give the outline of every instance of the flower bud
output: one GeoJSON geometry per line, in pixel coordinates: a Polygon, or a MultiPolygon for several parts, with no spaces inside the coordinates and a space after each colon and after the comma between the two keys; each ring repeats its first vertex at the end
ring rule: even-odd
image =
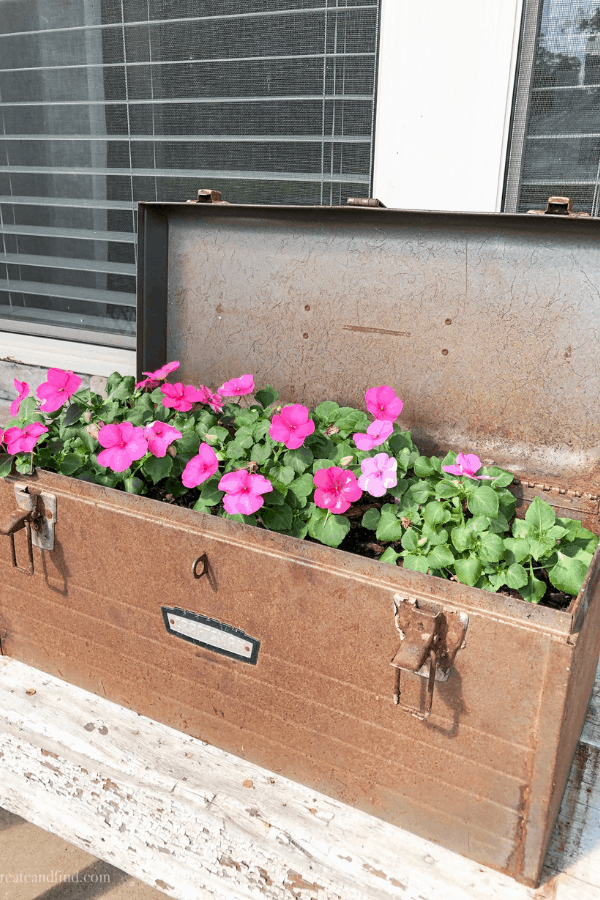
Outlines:
{"type": "Polygon", "coordinates": [[[167,453],[174,459],[177,455],[177,450],[172,444],[167,447],[167,453]]]}
{"type": "Polygon", "coordinates": [[[203,437],[208,441],[213,441],[217,440],[217,436],[215,435],[207,434],[203,437]]]}
{"type": "Polygon", "coordinates": [[[349,465],[355,457],[352,455],[351,455],[343,457],[340,461],[340,466],[344,467],[349,465]]]}
{"type": "Polygon", "coordinates": [[[85,422],[89,424],[91,421],[92,416],[92,412],[89,408],[85,413],[85,414],[84,418],[85,422]]]}
{"type": "Polygon", "coordinates": [[[339,427],[334,425],[331,425],[326,428],[324,432],[326,436],[330,436],[339,433],[340,429],[339,427]]]}
{"type": "Polygon", "coordinates": [[[94,422],[86,426],[86,430],[89,435],[95,439],[98,439],[98,435],[102,427],[102,423],[98,422],[94,422]]]}

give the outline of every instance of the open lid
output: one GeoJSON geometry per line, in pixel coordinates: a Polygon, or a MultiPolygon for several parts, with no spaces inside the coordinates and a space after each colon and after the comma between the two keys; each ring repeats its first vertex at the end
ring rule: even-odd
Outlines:
{"type": "Polygon", "coordinates": [[[365,389],[389,383],[405,403],[400,423],[411,430],[419,446],[430,451],[452,447],[540,477],[584,478],[588,489],[600,483],[600,220],[547,216],[429,212],[371,208],[296,207],[174,203],[139,203],[138,360],[140,372],[153,370],[168,360],[181,360],[178,380],[215,389],[232,377],[252,372],[257,386],[274,385],[285,402],[302,402],[311,408],[327,398],[363,409],[365,389]]]}

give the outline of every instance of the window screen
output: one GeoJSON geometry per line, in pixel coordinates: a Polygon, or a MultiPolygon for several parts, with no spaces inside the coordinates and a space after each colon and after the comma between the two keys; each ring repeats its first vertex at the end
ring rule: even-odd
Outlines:
{"type": "Polygon", "coordinates": [[[135,346],[135,212],[137,201],[181,201],[194,197],[199,187],[217,188],[231,202],[338,205],[349,197],[370,195],[379,0],[117,0],[0,0],[0,328],[124,347],[135,346]]]}
{"type": "Polygon", "coordinates": [[[506,211],[524,212],[530,209],[544,209],[549,195],[566,195],[572,197],[574,210],[598,215],[600,204],[600,3],[596,0],[536,0],[526,4],[525,18],[505,206],[506,211]]]}

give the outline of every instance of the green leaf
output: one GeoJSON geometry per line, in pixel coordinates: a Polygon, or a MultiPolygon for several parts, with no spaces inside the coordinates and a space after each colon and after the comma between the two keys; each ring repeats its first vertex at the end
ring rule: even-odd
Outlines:
{"type": "Polygon", "coordinates": [[[275,473],[275,477],[281,482],[286,485],[288,485],[294,480],[295,476],[295,471],[292,467],[288,466],[284,466],[276,469],[275,473]]]}
{"type": "Polygon", "coordinates": [[[474,534],[470,524],[455,526],[451,531],[451,538],[455,548],[458,552],[462,552],[473,547],[474,545],[474,534]]]}
{"type": "Polygon", "coordinates": [[[425,506],[423,512],[423,518],[431,528],[435,528],[438,525],[444,524],[450,520],[451,514],[449,510],[445,508],[443,504],[438,501],[431,501],[425,506]]]}
{"type": "Polygon", "coordinates": [[[85,459],[81,456],[74,453],[70,453],[65,456],[64,459],[60,462],[58,471],[62,474],[69,476],[71,475],[84,465],[85,459]]]}
{"type": "Polygon", "coordinates": [[[527,582],[529,577],[525,568],[521,565],[517,563],[513,563],[505,572],[505,582],[508,587],[515,590],[520,590],[527,582]]]}
{"type": "Polygon", "coordinates": [[[459,495],[462,490],[460,486],[451,481],[444,479],[437,484],[435,488],[435,493],[438,498],[443,499],[449,499],[459,495]]]}
{"type": "Polygon", "coordinates": [[[388,442],[393,454],[399,455],[403,449],[407,449],[410,451],[414,450],[414,444],[413,444],[410,432],[395,431],[388,440],[388,442]]]}
{"type": "Polygon", "coordinates": [[[200,437],[192,430],[184,433],[182,437],[175,442],[178,455],[182,457],[187,462],[198,453],[200,442],[200,437]]]}
{"type": "Polygon", "coordinates": [[[109,377],[107,381],[106,390],[107,396],[110,396],[112,392],[116,389],[123,379],[123,376],[118,372],[113,372],[109,377]]]}
{"type": "Polygon", "coordinates": [[[306,473],[292,481],[288,486],[288,490],[298,498],[304,498],[311,495],[315,487],[311,473],[306,473]]]}
{"type": "Polygon", "coordinates": [[[192,508],[196,511],[206,514],[210,515],[211,513],[210,507],[202,502],[201,497],[196,502],[192,508]]]}
{"type": "Polygon", "coordinates": [[[311,450],[307,447],[302,447],[297,449],[287,451],[284,455],[283,460],[285,465],[293,469],[295,473],[300,474],[304,473],[311,465],[314,458],[311,450]]]}
{"type": "Polygon", "coordinates": [[[260,466],[265,464],[272,455],[272,449],[269,445],[260,443],[255,443],[251,449],[248,455],[252,461],[256,462],[260,466]]]}
{"type": "Polygon", "coordinates": [[[468,497],[467,504],[470,511],[474,516],[483,515],[493,517],[498,513],[499,507],[499,502],[497,493],[490,487],[486,485],[481,485],[468,497]]]}
{"type": "Polygon", "coordinates": [[[427,573],[428,567],[429,569],[427,558],[424,556],[419,556],[411,554],[405,554],[403,557],[403,567],[411,570],[418,571],[422,573],[427,573]]]}
{"type": "Polygon", "coordinates": [[[144,482],[137,476],[133,476],[128,478],[124,480],[124,485],[126,492],[134,494],[143,494],[147,493],[147,488],[144,482]]]}
{"type": "Polygon", "coordinates": [[[514,478],[513,474],[496,466],[492,466],[488,467],[484,467],[484,474],[493,476],[493,480],[492,484],[496,487],[506,487],[513,482],[514,478]]]}
{"type": "Polygon", "coordinates": [[[556,515],[553,509],[549,504],[537,497],[536,496],[525,513],[525,522],[539,534],[554,526],[556,519],[556,515]]]}
{"type": "Polygon", "coordinates": [[[397,561],[401,554],[395,552],[392,547],[388,547],[379,559],[380,562],[396,565],[397,561]]]}
{"type": "Polygon", "coordinates": [[[477,557],[473,555],[465,559],[456,560],[455,567],[456,574],[460,582],[466,585],[475,586],[482,572],[481,562],[477,557]]]}
{"type": "Polygon", "coordinates": [[[389,494],[398,499],[402,497],[406,492],[410,486],[410,482],[406,479],[402,479],[398,481],[396,486],[388,490],[389,494]]]}
{"type": "Polygon", "coordinates": [[[276,507],[263,507],[261,514],[261,518],[266,528],[280,532],[287,532],[291,528],[292,522],[292,509],[286,504],[276,507]]]}
{"type": "Polygon", "coordinates": [[[434,491],[430,484],[426,481],[421,481],[414,484],[410,487],[409,492],[414,502],[418,504],[423,504],[427,502],[427,500],[433,496],[434,491]]]}
{"type": "Polygon", "coordinates": [[[173,458],[168,454],[163,457],[159,457],[151,456],[143,462],[142,468],[146,475],[152,479],[153,484],[157,484],[161,480],[169,476],[173,466],[173,458]]]}
{"type": "Polygon", "coordinates": [[[91,453],[95,451],[98,446],[98,441],[89,434],[84,427],[84,428],[77,429],[77,435],[83,443],[86,449],[91,453]]]}
{"type": "Polygon", "coordinates": [[[337,410],[339,410],[339,405],[332,401],[325,401],[315,408],[315,414],[322,422],[327,423],[333,420],[334,415],[337,410]]]}
{"type": "Polygon", "coordinates": [[[260,421],[254,426],[253,431],[253,436],[255,441],[260,441],[264,439],[268,433],[270,429],[271,424],[269,420],[265,419],[260,421]]]}
{"type": "Polygon", "coordinates": [[[480,542],[481,554],[485,560],[492,562],[497,562],[502,559],[504,552],[504,542],[500,536],[492,533],[487,532],[482,535],[480,542]]]}
{"type": "Polygon", "coordinates": [[[217,486],[222,476],[217,475],[204,482],[200,490],[199,500],[206,506],[213,506],[219,504],[226,492],[219,490],[217,486]]]}
{"type": "Polygon", "coordinates": [[[401,539],[403,530],[401,523],[394,512],[389,512],[384,510],[377,525],[376,536],[378,540],[395,542],[401,539]]]}
{"type": "Polygon", "coordinates": [[[527,540],[520,538],[511,538],[509,537],[504,539],[505,553],[506,560],[510,563],[519,563],[526,559],[530,556],[529,545],[527,540]]]}
{"type": "Polygon", "coordinates": [[[542,599],[546,591],[546,584],[535,577],[529,576],[528,579],[527,584],[520,588],[519,587],[519,592],[526,602],[538,603],[542,599]]]}
{"type": "Polygon", "coordinates": [[[254,514],[250,515],[246,515],[238,513],[234,514],[230,514],[222,510],[219,514],[221,517],[235,521],[243,524],[247,524],[251,525],[256,526],[257,522],[256,516],[254,514]]]}
{"type": "Polygon", "coordinates": [[[289,531],[290,535],[299,539],[304,539],[308,531],[308,522],[301,519],[294,519],[291,527],[289,531]]]}
{"type": "Polygon", "coordinates": [[[106,393],[114,400],[128,400],[133,395],[135,384],[135,378],[132,376],[125,376],[121,381],[116,389],[106,393]]]}
{"type": "MultiPolygon", "coordinates": [[[[264,503],[266,506],[277,507],[283,506],[287,497],[288,490],[286,486],[275,480],[271,480],[274,489],[270,492],[264,495],[264,503]]],[[[293,502],[289,505],[294,506],[293,502]]]]}
{"type": "Polygon", "coordinates": [[[364,513],[361,523],[362,527],[374,531],[376,530],[381,516],[379,509],[375,508],[371,508],[364,513]]]}
{"type": "Polygon", "coordinates": [[[255,400],[265,408],[274,403],[278,399],[279,395],[278,391],[269,385],[254,394],[255,400]]]}
{"type": "Polygon", "coordinates": [[[455,557],[447,544],[442,544],[434,547],[427,557],[428,566],[433,569],[441,569],[453,565],[455,561],[455,557]]]}
{"type": "Polygon", "coordinates": [[[63,419],[63,425],[67,427],[77,422],[80,418],[86,407],[73,402],[68,408],[63,419]]]}
{"type": "Polygon", "coordinates": [[[569,594],[576,595],[579,593],[584,579],[590,565],[576,558],[571,558],[560,552],[558,553],[559,561],[548,572],[549,579],[554,586],[559,590],[569,594]]]}
{"type": "Polygon", "coordinates": [[[338,547],[350,529],[350,522],[348,518],[342,515],[329,514],[326,510],[316,508],[308,524],[308,531],[311,536],[322,543],[332,547],[338,547]]]}
{"type": "Polygon", "coordinates": [[[418,549],[418,544],[419,538],[418,534],[411,528],[406,530],[402,536],[401,543],[404,550],[409,551],[414,551],[418,549]]]}
{"type": "Polygon", "coordinates": [[[12,466],[13,456],[6,453],[0,453],[0,477],[5,477],[10,475],[11,470],[12,466]]]}
{"type": "Polygon", "coordinates": [[[236,441],[232,441],[227,444],[225,449],[225,453],[226,457],[232,460],[236,460],[246,458],[246,452],[244,448],[236,441]]]}
{"type": "Polygon", "coordinates": [[[427,457],[421,456],[414,462],[414,471],[417,476],[425,478],[435,473],[435,469],[430,461],[427,457]]]}
{"type": "Polygon", "coordinates": [[[448,531],[443,528],[437,530],[432,528],[425,522],[422,527],[422,536],[427,538],[428,542],[433,546],[441,545],[448,541],[448,531]]]}

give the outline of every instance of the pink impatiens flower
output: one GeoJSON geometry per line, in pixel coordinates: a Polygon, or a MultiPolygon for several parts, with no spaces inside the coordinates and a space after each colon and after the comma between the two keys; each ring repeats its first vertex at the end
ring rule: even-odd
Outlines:
{"type": "Polygon", "coordinates": [[[386,420],[393,422],[401,413],[403,406],[403,402],[396,395],[393,389],[389,386],[384,385],[379,387],[368,389],[365,394],[365,398],[367,410],[377,419],[386,420]]]}
{"type": "Polygon", "coordinates": [[[350,507],[351,503],[361,497],[362,491],[353,472],[335,466],[325,469],[318,470],[313,477],[313,481],[317,488],[314,494],[314,501],[318,507],[329,510],[335,514],[342,514],[350,507]]]}
{"type": "Polygon", "coordinates": [[[274,414],[269,432],[270,437],[275,441],[284,443],[288,449],[298,449],[303,445],[305,438],[314,432],[315,428],[314,422],[308,418],[308,409],[299,403],[282,408],[281,414],[274,414]]]}
{"type": "Polygon", "coordinates": [[[221,395],[226,397],[233,396],[241,396],[249,394],[254,391],[254,384],[253,375],[249,374],[245,374],[237,378],[232,379],[224,383],[218,390],[221,395]]]}
{"type": "Polygon", "coordinates": [[[30,386],[25,382],[21,382],[14,378],[14,386],[17,392],[17,397],[10,405],[10,412],[11,416],[16,417],[19,413],[21,402],[30,394],[30,386]]]}
{"type": "Polygon", "coordinates": [[[225,510],[231,514],[240,513],[246,515],[251,515],[264,505],[264,499],[261,495],[273,490],[271,482],[261,474],[250,474],[245,468],[225,474],[221,479],[218,485],[219,490],[226,491],[223,503],[225,510]]]}
{"type": "Polygon", "coordinates": [[[156,457],[165,457],[167,451],[167,447],[174,441],[182,437],[182,433],[173,427],[165,423],[159,421],[155,421],[145,426],[142,436],[148,441],[148,450],[156,457]]]}
{"type": "Polygon", "coordinates": [[[203,402],[203,393],[191,385],[183,386],[182,382],[175,384],[164,384],[161,389],[166,398],[162,400],[162,405],[167,408],[173,408],[178,411],[190,411],[194,402],[203,402]]]}
{"type": "Polygon", "coordinates": [[[118,424],[114,423],[103,426],[98,433],[98,440],[102,447],[106,448],[98,454],[97,459],[100,465],[111,469],[116,472],[125,471],[133,461],[140,459],[148,452],[148,441],[144,438],[142,427],[132,425],[129,421],[118,424]]]}
{"type": "Polygon", "coordinates": [[[373,457],[364,459],[361,464],[362,473],[358,480],[358,485],[372,496],[376,497],[380,497],[387,493],[389,489],[397,485],[397,460],[389,457],[386,453],[379,453],[373,457]]]}
{"type": "Polygon", "coordinates": [[[197,455],[192,458],[187,464],[182,475],[182,481],[184,485],[189,488],[194,488],[205,481],[217,472],[219,463],[215,452],[207,443],[201,443],[197,455]]]}
{"type": "Polygon", "coordinates": [[[359,450],[368,451],[384,443],[393,431],[393,422],[383,419],[377,419],[369,425],[367,429],[367,433],[355,433],[353,437],[355,444],[359,450]]]}
{"type": "Polygon", "coordinates": [[[456,460],[456,465],[442,466],[443,471],[454,475],[463,476],[463,475],[476,480],[483,480],[486,476],[477,476],[475,473],[480,469],[482,464],[480,459],[474,454],[466,454],[458,453],[456,460]]]}
{"type": "Polygon", "coordinates": [[[81,378],[69,370],[65,371],[57,368],[50,368],[48,371],[48,381],[40,385],[37,390],[37,395],[42,401],[39,408],[46,413],[50,413],[59,409],[79,388],[81,384],[81,378]]]}
{"type": "Polygon", "coordinates": [[[142,387],[152,389],[158,386],[161,381],[167,378],[170,373],[178,368],[180,364],[177,360],[166,364],[154,372],[143,372],[147,377],[143,380],[135,385],[136,390],[142,387]]]}
{"type": "Polygon", "coordinates": [[[4,440],[6,444],[7,452],[11,455],[21,452],[31,452],[42,434],[48,432],[48,427],[36,422],[26,426],[25,430],[17,427],[8,428],[4,433],[4,440]]]}
{"type": "Polygon", "coordinates": [[[198,394],[202,396],[202,399],[198,401],[210,406],[214,412],[219,413],[223,411],[223,400],[218,394],[211,392],[209,388],[205,387],[203,384],[198,389],[198,394]]]}

